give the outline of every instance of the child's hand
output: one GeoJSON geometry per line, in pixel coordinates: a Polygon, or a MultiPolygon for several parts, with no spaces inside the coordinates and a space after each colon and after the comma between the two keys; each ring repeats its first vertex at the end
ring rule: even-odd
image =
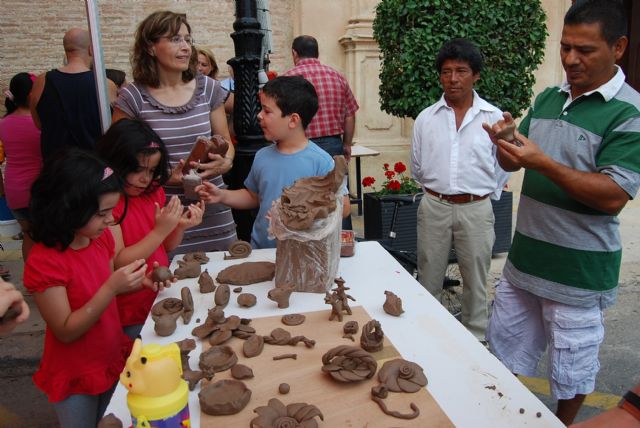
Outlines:
{"type": "Polygon", "coordinates": [[[181,186],[182,184],[183,175],[182,170],[186,160],[180,159],[178,163],[172,170],[169,178],[165,184],[171,186],[181,186]]]}
{"type": "Polygon", "coordinates": [[[229,171],[233,166],[233,162],[231,158],[224,157],[218,154],[208,153],[210,161],[205,163],[200,163],[197,168],[201,171],[199,175],[204,179],[217,176],[225,173],[229,171]]]}
{"type": "Polygon", "coordinates": [[[184,211],[180,220],[179,227],[186,229],[197,225],[201,223],[202,221],[205,208],[205,204],[202,200],[197,203],[193,203],[188,206],[186,211],[184,211]]]}
{"type": "Polygon", "coordinates": [[[177,282],[177,278],[173,275],[171,278],[164,281],[154,282],[151,277],[154,269],[160,266],[158,262],[154,260],[153,265],[153,269],[147,273],[142,283],[143,286],[155,291],[159,292],[171,286],[171,284],[177,282]]]}
{"type": "Polygon", "coordinates": [[[104,285],[110,289],[114,295],[133,291],[141,286],[145,276],[147,265],[144,259],[139,259],[114,271],[104,285]]]}
{"type": "Polygon", "coordinates": [[[217,203],[221,202],[222,196],[222,190],[213,184],[205,180],[200,186],[196,186],[195,190],[198,194],[201,200],[207,203],[217,203]]]}
{"type": "Polygon", "coordinates": [[[22,294],[16,289],[14,285],[1,279],[0,280],[0,335],[6,334],[12,331],[16,326],[18,324],[26,320],[29,316],[29,308],[24,299],[22,294]]]}
{"type": "Polygon", "coordinates": [[[155,229],[165,237],[171,233],[179,223],[182,216],[183,208],[178,196],[174,195],[170,199],[166,206],[162,208],[155,202],[155,229]]]}

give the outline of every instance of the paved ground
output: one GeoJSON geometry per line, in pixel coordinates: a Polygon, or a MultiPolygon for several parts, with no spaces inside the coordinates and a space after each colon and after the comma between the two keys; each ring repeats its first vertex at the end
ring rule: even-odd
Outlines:
{"type": "MultiPolygon", "coordinates": [[[[621,231],[624,247],[618,303],[605,313],[606,337],[600,353],[601,368],[595,393],[588,397],[586,404],[579,413],[578,420],[582,420],[616,404],[621,394],[640,380],[640,330],[637,326],[640,296],[640,202],[632,201],[621,216],[621,231]]],[[[45,396],[32,384],[31,376],[38,366],[44,337],[44,326],[31,297],[27,296],[32,312],[30,319],[9,336],[0,340],[0,428],[29,427],[57,427],[56,417],[45,396]]],[[[6,251],[0,254],[0,262],[12,272],[12,282],[22,288],[22,262],[19,249],[21,241],[14,241],[9,238],[1,238],[6,251]]],[[[554,405],[549,396],[549,388],[545,378],[543,361],[537,378],[522,378],[523,383],[553,410],[554,405]]],[[[492,284],[500,273],[505,259],[504,255],[495,258],[492,263],[491,276],[492,284]]],[[[362,217],[356,217],[354,227],[362,237],[362,217]]]]}

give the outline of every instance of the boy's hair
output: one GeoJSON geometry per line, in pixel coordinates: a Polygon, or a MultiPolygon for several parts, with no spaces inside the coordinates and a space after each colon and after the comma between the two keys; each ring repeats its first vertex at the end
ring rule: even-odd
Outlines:
{"type": "Polygon", "coordinates": [[[124,83],[125,83],[126,79],[126,74],[124,71],[117,69],[113,69],[107,68],[106,70],[105,68],[106,77],[110,80],[115,84],[117,88],[121,88],[124,83]]]}
{"type": "Polygon", "coordinates": [[[281,76],[267,82],[261,90],[265,95],[273,99],[278,107],[281,111],[283,117],[291,114],[296,113],[300,116],[303,128],[305,129],[318,111],[318,97],[313,84],[301,76],[281,76]]]}
{"type": "Polygon", "coordinates": [[[30,231],[35,242],[42,242],[45,246],[66,250],[75,237],[75,232],[87,224],[91,218],[99,209],[99,197],[104,194],[113,192],[122,193],[123,185],[122,179],[108,169],[107,164],[96,156],[76,148],[61,151],[45,162],[42,171],[32,186],[29,213],[32,225],[30,231]]]}
{"type": "Polygon", "coordinates": [[[464,38],[454,38],[444,43],[437,55],[435,63],[436,69],[440,74],[445,61],[450,60],[454,60],[466,62],[472,70],[473,74],[478,74],[483,67],[484,61],[482,53],[475,44],[464,38]]]}
{"type": "Polygon", "coordinates": [[[292,43],[292,49],[297,53],[299,58],[319,58],[319,53],[318,42],[314,37],[306,35],[302,35],[295,38],[292,43]]]}
{"type": "Polygon", "coordinates": [[[138,171],[139,165],[137,156],[141,154],[146,157],[158,152],[161,156],[153,178],[153,183],[148,187],[147,192],[153,191],[159,186],[165,184],[169,177],[169,157],[166,147],[160,138],[147,124],[142,121],[124,118],[113,124],[105,134],[96,142],[96,153],[103,160],[109,164],[122,179],[126,181],[126,175],[138,171]]]}
{"type": "Polygon", "coordinates": [[[601,33],[603,38],[611,46],[623,36],[627,36],[628,26],[628,19],[624,11],[621,0],[581,0],[575,2],[573,6],[569,9],[564,18],[564,25],[592,24],[596,23],[600,24],[601,33]]]}

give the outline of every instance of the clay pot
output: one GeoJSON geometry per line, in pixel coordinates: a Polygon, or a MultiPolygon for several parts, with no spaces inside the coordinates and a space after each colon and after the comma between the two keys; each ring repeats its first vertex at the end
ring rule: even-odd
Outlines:
{"type": "Polygon", "coordinates": [[[234,351],[228,346],[222,346],[214,346],[201,354],[199,364],[200,368],[208,379],[212,378],[215,372],[220,372],[228,369],[238,362],[238,358],[234,351]]]}
{"type": "Polygon", "coordinates": [[[384,333],[379,322],[376,320],[371,320],[363,326],[360,340],[361,346],[363,349],[369,352],[376,352],[382,350],[383,348],[384,333]]]}
{"type": "Polygon", "coordinates": [[[243,307],[251,307],[255,306],[257,301],[256,296],[250,293],[243,293],[238,296],[237,301],[238,305],[242,306],[243,307]]]}
{"type": "Polygon", "coordinates": [[[215,291],[215,284],[213,279],[206,268],[205,271],[201,273],[198,280],[199,288],[200,292],[204,294],[205,293],[209,293],[215,291]]]}
{"type": "Polygon", "coordinates": [[[242,381],[226,379],[203,387],[199,394],[200,407],[203,412],[209,415],[231,415],[240,412],[248,403],[251,397],[251,392],[242,381]]]}

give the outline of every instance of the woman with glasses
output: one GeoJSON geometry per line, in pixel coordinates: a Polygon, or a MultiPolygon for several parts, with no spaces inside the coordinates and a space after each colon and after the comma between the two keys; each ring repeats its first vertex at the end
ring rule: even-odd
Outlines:
{"type": "MultiPolygon", "coordinates": [[[[140,23],[136,31],[132,58],[133,82],[121,90],[115,105],[113,123],[125,117],[142,119],[160,136],[169,151],[172,174],[165,186],[167,197],[178,195],[184,200],[182,181],[182,167],[198,136],[218,134],[230,143],[230,138],[224,108],[227,92],[216,80],[197,72],[197,54],[186,15],[167,11],[159,11],[151,14],[140,23]]],[[[183,240],[174,253],[226,250],[236,238],[235,225],[230,209],[222,205],[207,205],[202,224],[185,232],[183,240]]],[[[201,177],[222,188],[226,188],[221,175],[231,169],[235,153],[233,145],[229,143],[229,149],[224,156],[209,154],[210,161],[198,164],[194,161],[191,165],[201,177]]]]}

